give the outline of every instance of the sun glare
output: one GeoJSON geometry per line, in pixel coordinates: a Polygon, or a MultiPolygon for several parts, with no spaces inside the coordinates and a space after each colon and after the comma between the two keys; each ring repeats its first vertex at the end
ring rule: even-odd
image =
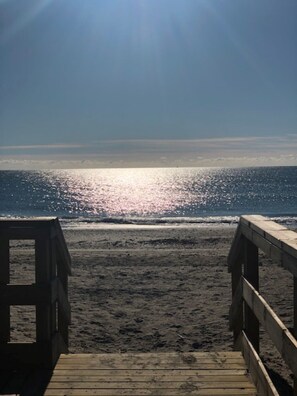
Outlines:
{"type": "MultiPolygon", "coordinates": [[[[7,41],[18,33],[31,23],[53,0],[38,0],[25,5],[22,4],[21,11],[15,19],[10,25],[9,27],[3,29],[0,40],[2,43],[7,41]]],[[[0,0],[0,6],[3,2],[3,4],[7,3],[11,0],[0,0]]]]}

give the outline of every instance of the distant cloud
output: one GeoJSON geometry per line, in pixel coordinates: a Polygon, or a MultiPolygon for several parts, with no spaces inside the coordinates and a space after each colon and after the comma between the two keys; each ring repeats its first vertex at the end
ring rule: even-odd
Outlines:
{"type": "Polygon", "coordinates": [[[156,166],[167,167],[183,166],[202,167],[217,166],[222,167],[290,165],[297,166],[297,135],[277,137],[233,137],[206,139],[178,140],[109,140],[93,142],[89,144],[70,144],[14,146],[0,146],[0,169],[34,169],[57,168],[81,168],[152,167],[156,166]]]}
{"type": "Polygon", "coordinates": [[[26,150],[51,149],[56,149],[75,148],[81,148],[85,147],[85,145],[77,144],[46,144],[42,145],[16,145],[4,146],[0,146],[0,151],[3,150],[26,150]]]}

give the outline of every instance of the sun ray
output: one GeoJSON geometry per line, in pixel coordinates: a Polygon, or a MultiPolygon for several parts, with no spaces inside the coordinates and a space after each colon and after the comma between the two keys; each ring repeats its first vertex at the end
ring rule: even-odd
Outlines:
{"type": "MultiPolygon", "coordinates": [[[[0,41],[2,44],[5,43],[21,31],[27,26],[47,7],[48,7],[52,0],[37,0],[39,1],[32,2],[30,6],[27,6],[21,14],[15,20],[9,27],[5,28],[1,35],[0,41]]],[[[9,0],[0,0],[0,5],[11,2],[9,0]]]]}

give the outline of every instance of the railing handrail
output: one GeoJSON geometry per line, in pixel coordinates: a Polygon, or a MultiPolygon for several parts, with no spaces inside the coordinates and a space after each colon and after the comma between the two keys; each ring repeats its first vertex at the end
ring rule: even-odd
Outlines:
{"type": "Polygon", "coordinates": [[[232,275],[232,302],[229,313],[230,327],[234,332],[235,347],[240,346],[246,359],[252,374],[259,387],[260,391],[270,395],[277,395],[278,393],[271,382],[263,364],[262,364],[258,355],[259,349],[259,323],[263,326],[286,363],[293,373],[295,378],[294,391],[297,396],[297,341],[295,337],[297,333],[297,233],[260,215],[241,216],[236,232],[228,257],[228,268],[232,275]],[[272,309],[259,292],[258,249],[262,250],[269,258],[277,261],[283,267],[293,273],[294,287],[294,336],[288,329],[272,309]]]}
{"type": "Polygon", "coordinates": [[[0,333],[0,353],[11,359],[13,365],[23,364],[41,364],[48,368],[54,365],[60,353],[68,351],[68,329],[71,319],[71,311],[68,299],[68,275],[71,275],[71,259],[58,218],[52,217],[44,218],[12,219],[0,219],[0,257],[1,261],[0,270],[0,319],[1,324],[0,333]],[[10,283],[10,240],[18,239],[35,240],[35,283],[31,284],[16,285],[10,283]],[[10,343],[10,307],[14,305],[36,305],[36,342],[30,343],[10,343]]]}
{"type": "Polygon", "coordinates": [[[231,271],[233,265],[240,259],[240,255],[242,252],[242,238],[244,237],[252,242],[256,246],[262,250],[271,258],[273,258],[279,261],[283,267],[290,271],[293,275],[297,277],[297,233],[271,220],[260,215],[245,215],[240,218],[235,238],[234,238],[228,257],[228,261],[229,271],[231,271]]]}
{"type": "Polygon", "coordinates": [[[71,275],[71,259],[64,236],[59,221],[57,217],[32,217],[24,219],[1,218],[0,236],[3,236],[9,239],[13,234],[13,238],[19,237],[21,239],[34,239],[40,237],[48,236],[52,239],[54,238],[59,255],[58,265],[64,266],[68,275],[71,275]],[[46,234],[50,233],[50,235],[46,234]]]}

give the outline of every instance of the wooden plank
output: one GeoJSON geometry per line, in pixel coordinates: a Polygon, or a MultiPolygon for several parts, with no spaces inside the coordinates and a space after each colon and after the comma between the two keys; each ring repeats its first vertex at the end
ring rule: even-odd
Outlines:
{"type": "Polygon", "coordinates": [[[68,285],[67,274],[63,268],[58,268],[58,297],[59,295],[58,302],[58,329],[62,336],[67,347],[69,346],[68,326],[71,322],[71,308],[67,298],[68,290],[68,285]]]}
{"type": "Polygon", "coordinates": [[[233,358],[238,359],[242,359],[242,353],[237,351],[215,351],[207,352],[209,351],[189,352],[143,352],[139,352],[131,353],[133,352],[117,353],[95,353],[97,354],[89,353],[75,353],[61,354],[60,360],[64,360],[87,359],[103,359],[107,358],[111,356],[129,358],[135,358],[146,359],[146,360],[154,358],[157,356],[161,356],[168,359],[185,356],[187,360],[187,356],[194,356],[198,358],[203,357],[226,358],[231,359],[233,358]]]}
{"type": "Polygon", "coordinates": [[[50,356],[51,346],[49,342],[38,343],[12,343],[0,344],[0,353],[1,357],[0,362],[0,369],[20,369],[26,367],[47,367],[45,357],[50,356]]]}
{"type": "Polygon", "coordinates": [[[290,271],[294,276],[297,276],[297,264],[296,259],[289,254],[266,239],[254,231],[250,229],[247,226],[243,225],[241,227],[242,234],[251,241],[269,257],[272,259],[277,260],[280,264],[282,266],[286,269],[290,271]]]}
{"type": "Polygon", "coordinates": [[[257,215],[253,214],[254,215],[242,215],[240,218],[240,223],[243,224],[247,225],[249,226],[251,222],[260,221],[269,221],[269,219],[268,218],[261,215],[257,215]]]}
{"type": "Polygon", "coordinates": [[[179,364],[191,366],[201,362],[208,363],[242,363],[244,362],[241,354],[221,355],[214,353],[201,354],[199,353],[192,353],[157,353],[152,355],[146,356],[142,354],[128,354],[124,353],[96,354],[86,357],[82,355],[77,356],[75,355],[61,355],[59,362],[60,365],[75,364],[87,364],[85,365],[112,363],[113,364],[124,363],[143,364],[148,362],[151,364],[170,364],[179,365],[179,364]]]}
{"type": "Polygon", "coordinates": [[[297,259],[297,233],[273,221],[262,216],[253,216],[243,216],[243,224],[247,226],[275,245],[283,249],[288,253],[297,259]]]}
{"type": "MultiPolygon", "coordinates": [[[[36,240],[35,247],[36,262],[36,266],[35,275],[37,284],[47,284],[51,282],[50,255],[50,240],[41,238],[36,240]]],[[[51,328],[50,321],[51,315],[50,308],[49,304],[41,303],[36,304],[36,338],[37,342],[48,341],[51,339],[51,328]]]]}
{"type": "Polygon", "coordinates": [[[29,372],[26,370],[20,370],[12,373],[9,376],[8,380],[2,388],[1,390],[1,394],[4,395],[18,395],[20,394],[29,375],[29,372]]]}
{"type": "Polygon", "coordinates": [[[222,352],[224,353],[210,352],[176,353],[178,352],[159,353],[95,354],[61,355],[58,363],[55,368],[51,381],[44,395],[100,395],[188,395],[256,395],[256,391],[247,374],[246,367],[242,355],[238,352],[222,352]],[[242,367],[238,369],[231,368],[233,365],[242,367]],[[203,367],[197,370],[197,365],[203,367]],[[215,368],[209,369],[210,364],[215,368]],[[229,365],[228,369],[224,368],[229,365]]]}
{"type": "MultiPolygon", "coordinates": [[[[0,240],[0,285],[8,285],[10,277],[10,273],[9,240],[6,236],[0,240]]],[[[1,325],[0,328],[0,343],[10,342],[10,309],[9,305],[3,303],[1,299],[0,310],[0,321],[1,325]]]]}
{"type": "Polygon", "coordinates": [[[201,380],[197,381],[192,380],[176,381],[173,379],[165,382],[161,381],[148,379],[145,381],[138,382],[136,378],[129,382],[107,382],[103,380],[96,382],[82,382],[78,381],[74,382],[55,382],[51,381],[47,388],[48,389],[111,389],[150,389],[154,390],[169,389],[182,389],[183,385],[191,383],[193,388],[202,389],[220,389],[224,388],[231,389],[237,388],[254,389],[254,385],[250,381],[236,382],[228,382],[224,381],[218,382],[202,382],[201,380]]]}
{"type": "Polygon", "coordinates": [[[243,355],[252,378],[259,394],[270,396],[278,396],[278,393],[267,372],[261,360],[253,346],[248,339],[245,333],[243,331],[242,336],[243,355]]]}
{"type": "Polygon", "coordinates": [[[27,227],[23,227],[21,228],[8,228],[7,230],[3,229],[0,229],[0,238],[7,237],[11,240],[19,240],[17,239],[26,240],[34,240],[41,237],[46,239],[49,235],[49,231],[47,229],[34,227],[35,228],[27,227]]]}
{"type": "MultiPolygon", "coordinates": [[[[258,292],[259,288],[259,272],[258,253],[258,249],[250,240],[244,239],[244,277],[258,292]]],[[[246,333],[253,346],[258,353],[259,351],[259,323],[257,318],[249,306],[245,305],[244,310],[244,325],[246,333]]]]}
{"type": "Polygon", "coordinates": [[[71,275],[71,259],[63,233],[58,219],[56,217],[54,228],[55,228],[56,236],[55,240],[57,249],[58,249],[58,253],[61,259],[60,264],[63,265],[68,275],[71,275]]]}
{"type": "MultiPolygon", "coordinates": [[[[217,370],[240,369],[245,369],[245,363],[212,363],[214,362],[208,363],[201,362],[194,365],[184,365],[180,364],[177,369],[193,369],[200,370],[207,369],[211,370],[213,369],[217,370]]],[[[129,364],[127,363],[119,364],[111,362],[109,363],[107,362],[106,364],[102,365],[94,363],[87,366],[88,370],[92,370],[117,369],[136,369],[140,366],[136,364],[129,364]]],[[[67,367],[58,363],[55,368],[55,370],[63,370],[67,368],[67,370],[82,370],[87,368],[84,364],[75,364],[77,365],[68,364],[67,367]]],[[[174,364],[168,364],[164,363],[162,366],[162,364],[158,365],[158,369],[172,369],[175,367],[174,364]]],[[[156,364],[151,364],[148,362],[143,365],[142,369],[150,370],[156,368],[156,364]]]]}
{"type": "Polygon", "coordinates": [[[239,282],[238,282],[236,290],[233,296],[232,302],[229,311],[229,322],[230,330],[233,330],[238,322],[240,322],[238,328],[240,333],[243,328],[242,307],[243,295],[242,297],[243,283],[242,277],[241,275],[239,282]],[[241,317],[238,319],[239,314],[241,317]]]}
{"type": "Polygon", "coordinates": [[[243,279],[243,297],[258,319],[270,336],[276,347],[291,370],[297,377],[297,341],[263,298],[253,287],[247,280],[243,279]]]}
{"type": "Polygon", "coordinates": [[[228,266],[228,271],[231,272],[233,267],[241,262],[243,258],[242,255],[243,240],[241,231],[240,227],[237,227],[235,235],[231,245],[227,260],[228,266]]]}
{"type": "Polygon", "coordinates": [[[49,222],[54,221],[58,218],[57,217],[47,216],[44,216],[40,217],[31,217],[22,219],[12,218],[1,218],[0,223],[0,228],[20,227],[32,227],[36,226],[36,227],[45,225],[47,227],[49,222]]]}
{"type": "Polygon", "coordinates": [[[218,375],[216,376],[212,375],[206,376],[208,375],[176,375],[172,376],[169,371],[169,374],[164,374],[148,375],[144,372],[136,376],[130,375],[110,375],[108,376],[104,374],[95,376],[69,375],[64,376],[60,376],[55,374],[51,379],[51,383],[68,382],[74,383],[79,382],[88,382],[88,383],[104,381],[105,382],[121,382],[132,382],[136,378],[138,382],[157,381],[168,382],[173,382],[196,381],[216,383],[227,382],[250,382],[247,375],[218,375]]]}
{"type": "MultiPolygon", "coordinates": [[[[294,289],[293,294],[294,292],[293,299],[293,330],[294,336],[297,340],[297,277],[294,276],[293,280],[294,284],[294,289]]],[[[297,396],[297,377],[295,374],[294,379],[294,396],[297,396]]]]}
{"type": "Polygon", "coordinates": [[[12,285],[0,286],[0,301],[5,304],[12,305],[35,305],[37,302],[42,303],[50,303],[52,298],[51,295],[51,290],[48,284],[42,285],[33,284],[31,285],[12,285]]]}
{"type": "Polygon", "coordinates": [[[240,389],[242,388],[234,389],[206,389],[194,390],[188,383],[188,387],[187,385],[181,389],[161,389],[156,393],[149,389],[117,389],[119,390],[106,389],[102,390],[98,389],[67,389],[67,393],[65,395],[65,390],[61,389],[54,390],[54,389],[47,390],[44,395],[47,396],[81,396],[85,395],[116,396],[130,395],[131,396],[136,395],[140,396],[151,395],[165,396],[180,395],[203,396],[215,396],[219,395],[224,396],[238,396],[242,395],[249,396],[256,396],[256,392],[252,389],[240,389]]]}
{"type": "Polygon", "coordinates": [[[274,230],[276,231],[287,230],[287,228],[275,222],[268,218],[261,215],[243,215],[240,219],[240,223],[247,226],[252,229],[256,231],[261,235],[263,236],[270,231],[274,230]]]}
{"type": "Polygon", "coordinates": [[[169,374],[174,376],[187,375],[204,375],[211,376],[234,375],[234,376],[241,375],[246,375],[246,368],[242,369],[177,369],[156,369],[158,368],[142,370],[138,368],[139,369],[104,369],[100,370],[92,369],[84,368],[86,369],[73,369],[69,368],[57,369],[55,368],[53,372],[55,376],[58,375],[64,376],[71,375],[78,375],[90,376],[107,375],[105,376],[114,375],[114,376],[121,375],[145,375],[152,375],[169,374]]]}
{"type": "Polygon", "coordinates": [[[180,359],[169,361],[160,357],[160,358],[141,359],[137,358],[112,358],[100,359],[88,359],[90,360],[83,359],[63,360],[59,359],[59,367],[63,367],[67,368],[70,364],[71,366],[80,365],[78,366],[84,365],[87,367],[97,366],[98,368],[111,365],[115,367],[115,369],[117,365],[122,365],[126,364],[131,365],[140,365],[145,368],[144,365],[148,364],[153,365],[157,365],[161,367],[165,365],[173,365],[177,368],[186,366],[187,367],[194,367],[201,364],[215,364],[219,365],[226,364],[236,364],[243,365],[244,361],[242,358],[238,359],[223,359],[201,358],[189,363],[180,359]]]}
{"type": "Polygon", "coordinates": [[[9,239],[6,237],[0,240],[0,264],[1,262],[0,269],[0,283],[1,285],[5,285],[9,283],[10,259],[9,248],[10,250],[9,243],[9,239]]]}

